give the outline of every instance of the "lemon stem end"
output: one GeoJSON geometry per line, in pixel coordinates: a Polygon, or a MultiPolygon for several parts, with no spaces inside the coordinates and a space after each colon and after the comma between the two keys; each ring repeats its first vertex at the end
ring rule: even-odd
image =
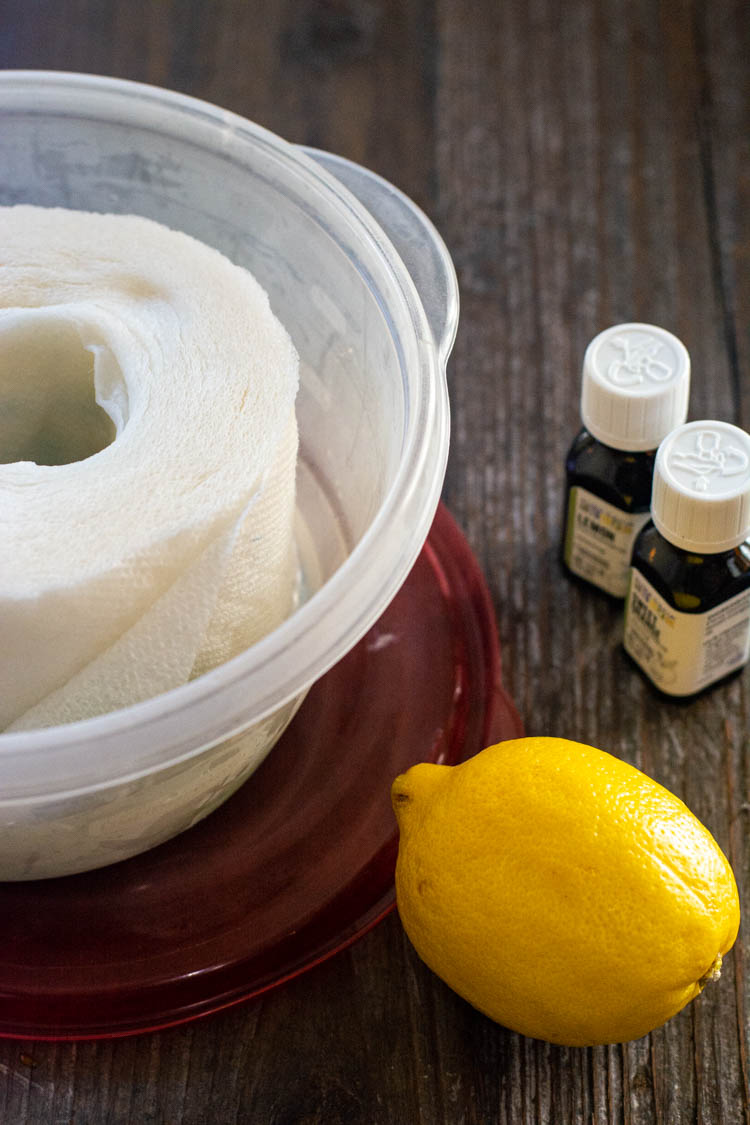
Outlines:
{"type": "Polygon", "coordinates": [[[716,957],[707,971],[700,979],[697,986],[701,990],[710,982],[716,981],[721,977],[722,957],[721,953],[717,953],[716,957]]]}

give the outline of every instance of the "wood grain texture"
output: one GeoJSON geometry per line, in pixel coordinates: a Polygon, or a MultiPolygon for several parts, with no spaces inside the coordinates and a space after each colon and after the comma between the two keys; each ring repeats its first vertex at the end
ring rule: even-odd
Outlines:
{"type": "MultiPolygon", "coordinates": [[[[330,149],[379,171],[417,200],[434,219],[454,256],[461,286],[461,323],[449,375],[454,430],[444,495],[481,562],[496,606],[505,679],[531,733],[554,733],[598,745],[641,767],[679,795],[711,829],[732,860],[744,904],[750,902],[750,683],[747,673],[688,706],[659,700],[621,652],[621,611],[596,593],[566,580],[558,563],[564,453],[578,426],[579,367],[588,338],[612,322],[638,318],[666,326],[684,339],[693,359],[692,417],[720,416],[750,427],[750,7],[739,0],[471,0],[182,0],[28,0],[0,7],[0,65],[107,73],[162,85],[214,101],[297,141],[330,149]]],[[[273,994],[190,1025],[135,1039],[73,1044],[0,1042],[0,1121],[5,1125],[207,1125],[693,1125],[750,1125],[747,925],[718,983],[666,1026],[637,1043],[585,1051],[526,1040],[486,1020],[447,989],[417,960],[393,915],[351,949],[273,994]]]]}

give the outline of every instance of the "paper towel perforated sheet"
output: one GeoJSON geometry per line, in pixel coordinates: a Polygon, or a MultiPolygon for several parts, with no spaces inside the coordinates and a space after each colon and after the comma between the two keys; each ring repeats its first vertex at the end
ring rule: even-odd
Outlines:
{"type": "Polygon", "coordinates": [[[266,295],[251,275],[202,243],[146,219],[21,206],[0,209],[0,669],[0,730],[45,726],[105,712],[165,691],[233,656],[278,625],[291,610],[295,577],[293,526],[297,432],[294,409],[298,378],[297,354],[285,329],[273,315],[266,295]]]}

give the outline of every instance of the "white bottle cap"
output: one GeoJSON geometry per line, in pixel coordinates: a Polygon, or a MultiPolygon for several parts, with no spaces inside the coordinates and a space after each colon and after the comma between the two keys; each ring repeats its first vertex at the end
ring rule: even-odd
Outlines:
{"type": "Polygon", "coordinates": [[[712,420],[691,422],[680,427],[668,435],[659,447],[655,461],[651,511],[653,522],[660,533],[677,547],[699,554],[717,553],[737,546],[750,535],[750,435],[730,423],[712,420]]]}
{"type": "Polygon", "coordinates": [[[690,378],[690,359],[685,346],[673,335],[660,327],[639,323],[628,323],[609,327],[591,341],[584,356],[581,401],[581,413],[584,426],[599,441],[617,450],[640,451],[656,449],[662,439],[687,417],[690,378]]]}

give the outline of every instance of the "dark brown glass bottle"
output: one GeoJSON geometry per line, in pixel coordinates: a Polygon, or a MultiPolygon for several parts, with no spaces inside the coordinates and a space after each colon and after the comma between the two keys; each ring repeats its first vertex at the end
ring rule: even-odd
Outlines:
{"type": "Polygon", "coordinates": [[[693,422],[678,428],[660,445],[655,464],[652,504],[653,521],[644,526],[634,543],[625,613],[624,647],[660,691],[684,699],[704,690],[743,667],[750,657],[750,485],[750,436],[725,422],[693,422]]]}
{"type": "Polygon", "coordinates": [[[665,330],[645,324],[624,324],[605,330],[592,340],[584,356],[581,403],[584,426],[573,442],[566,459],[566,494],[562,559],[570,573],[621,599],[626,595],[630,559],[635,538],[649,517],[652,475],[656,447],[669,430],[684,421],[687,410],[690,369],[689,357],[682,343],[665,330]]]}
{"type": "Polygon", "coordinates": [[[701,613],[713,608],[750,586],[750,544],[746,541],[731,549],[716,553],[699,554],[681,549],[664,538],[650,521],[637,537],[631,562],[650,582],[666,601],[676,609],[686,613],[701,613]]]}

